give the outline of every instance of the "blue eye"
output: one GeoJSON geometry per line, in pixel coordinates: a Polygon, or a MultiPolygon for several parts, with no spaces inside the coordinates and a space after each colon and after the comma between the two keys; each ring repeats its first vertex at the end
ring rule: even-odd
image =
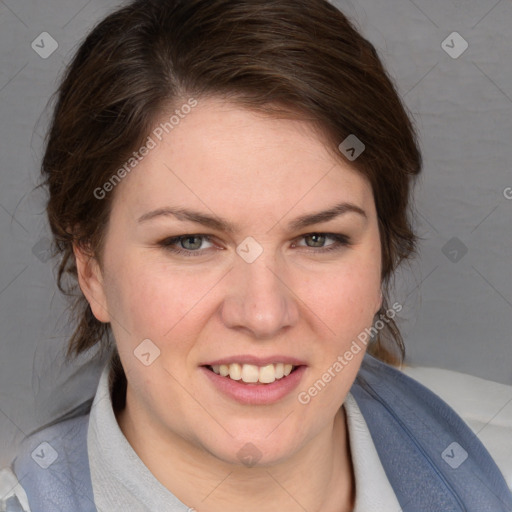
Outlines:
{"type": "Polygon", "coordinates": [[[203,254],[203,251],[198,251],[200,248],[204,240],[210,241],[210,237],[208,235],[192,234],[186,234],[170,238],[160,242],[160,245],[166,249],[174,253],[187,256],[199,256],[203,254]],[[176,248],[177,243],[181,245],[181,247],[176,248]]]}
{"type": "Polygon", "coordinates": [[[329,233],[312,233],[301,236],[306,240],[312,240],[314,244],[320,244],[311,246],[307,245],[307,247],[316,248],[320,247],[320,252],[325,252],[339,249],[342,247],[349,245],[349,238],[345,235],[329,233]],[[334,240],[334,243],[328,245],[327,247],[323,246],[323,245],[328,238],[334,240]]]}
{"type": "MultiPolygon", "coordinates": [[[[209,235],[197,234],[187,234],[168,238],[158,244],[167,251],[188,257],[191,256],[201,256],[205,254],[206,249],[201,247],[204,241],[211,242],[211,238],[209,235]]],[[[297,247],[305,247],[309,249],[314,253],[324,253],[341,249],[350,245],[350,239],[347,235],[328,233],[311,233],[309,234],[301,235],[300,239],[311,240],[314,245],[297,245],[294,243],[297,247]],[[324,246],[327,239],[334,240],[334,243],[324,246]]]]}

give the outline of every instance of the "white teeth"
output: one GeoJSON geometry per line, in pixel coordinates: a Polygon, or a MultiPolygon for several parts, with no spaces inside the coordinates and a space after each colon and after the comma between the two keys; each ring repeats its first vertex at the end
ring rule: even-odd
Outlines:
{"type": "Polygon", "coordinates": [[[234,380],[241,380],[242,378],[242,369],[241,365],[237,363],[234,363],[229,365],[229,377],[234,380]]]}
{"type": "Polygon", "coordinates": [[[276,372],[275,368],[273,364],[270,364],[259,369],[259,381],[263,383],[271,383],[275,381],[276,379],[276,372]]]}
{"type": "Polygon", "coordinates": [[[280,379],[289,375],[294,367],[290,364],[279,363],[275,364],[271,364],[261,367],[250,364],[243,364],[233,363],[228,365],[224,364],[211,366],[212,371],[224,377],[228,377],[234,380],[241,380],[246,383],[255,383],[259,382],[264,384],[268,384],[280,379]]]}
{"type": "Polygon", "coordinates": [[[248,364],[244,364],[242,367],[242,371],[241,376],[242,376],[242,380],[247,383],[254,383],[258,382],[259,378],[259,369],[257,366],[248,364]]]}

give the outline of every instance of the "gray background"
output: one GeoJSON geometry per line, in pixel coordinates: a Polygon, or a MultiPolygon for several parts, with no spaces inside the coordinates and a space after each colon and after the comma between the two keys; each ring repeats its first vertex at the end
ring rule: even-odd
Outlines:
{"type": "MultiPolygon", "coordinates": [[[[425,162],[424,172],[416,190],[416,227],[422,239],[419,259],[399,272],[394,298],[404,305],[401,324],[407,348],[408,363],[453,369],[512,385],[512,273],[511,269],[512,171],[512,2],[508,0],[349,0],[332,2],[339,6],[377,47],[418,125],[425,162]],[[454,59],[441,47],[444,40],[456,52],[461,45],[449,35],[456,31],[468,42],[468,50],[454,59]]],[[[44,193],[32,191],[38,182],[38,170],[49,113],[45,107],[72,52],[94,24],[120,2],[101,0],[0,0],[0,146],[1,150],[0,205],[0,467],[8,464],[23,436],[94,394],[99,374],[99,367],[88,364],[86,355],[71,366],[62,365],[62,352],[69,332],[65,302],[56,288],[52,261],[46,260],[45,251],[49,232],[44,214],[44,193]],[[44,60],[31,46],[34,41],[40,45],[42,32],[47,32],[59,43],[56,51],[44,60]]]]}

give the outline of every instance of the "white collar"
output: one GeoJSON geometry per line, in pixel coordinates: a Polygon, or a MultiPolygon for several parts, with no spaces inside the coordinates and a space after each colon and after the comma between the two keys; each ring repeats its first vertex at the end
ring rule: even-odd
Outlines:
{"type": "Polygon", "coordinates": [[[400,512],[401,508],[394,491],[387,477],[377,452],[368,427],[356,401],[349,392],[343,405],[346,412],[351,453],[356,485],[356,497],[353,512],[400,512]]]}

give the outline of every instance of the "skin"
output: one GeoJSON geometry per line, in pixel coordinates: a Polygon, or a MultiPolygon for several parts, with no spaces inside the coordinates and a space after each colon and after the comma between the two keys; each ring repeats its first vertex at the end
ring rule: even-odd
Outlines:
{"type": "Polygon", "coordinates": [[[318,133],[307,121],[279,119],[249,111],[217,98],[204,98],[116,188],[101,263],[75,248],[80,284],[97,320],[111,323],[128,383],[126,408],[116,416],[122,432],[154,476],[188,506],[200,511],[300,511],[337,512],[353,509],[355,488],[343,402],[355,378],[364,354],[363,349],[307,406],[298,402],[298,392],[307,390],[348,349],[357,335],[370,325],[381,304],[381,254],[377,217],[371,186],[342,157],[335,159],[318,133]],[[207,379],[198,365],[215,359],[242,354],[261,356],[284,354],[302,359],[308,366],[298,389],[272,405],[242,405],[221,394],[207,379]],[[189,208],[236,223],[237,231],[228,233],[169,215],[138,223],[141,215],[164,206],[189,208]],[[288,223],[299,216],[329,209],[344,200],[361,208],[367,216],[350,212],[299,230],[288,230],[288,223]],[[173,236],[209,235],[211,240],[176,243],[174,247],[203,253],[188,257],[173,253],[159,243],[173,236]],[[255,238],[264,251],[253,263],[246,263],[235,250],[247,236],[255,238]],[[160,356],[147,367],[133,354],[138,345],[148,337],[160,349],[160,356]],[[236,453],[248,442],[256,446],[262,457],[254,467],[243,466],[236,453]],[[350,244],[323,254],[320,249],[338,245],[329,237],[315,241],[309,233],[340,233],[350,237],[350,244]]]}

